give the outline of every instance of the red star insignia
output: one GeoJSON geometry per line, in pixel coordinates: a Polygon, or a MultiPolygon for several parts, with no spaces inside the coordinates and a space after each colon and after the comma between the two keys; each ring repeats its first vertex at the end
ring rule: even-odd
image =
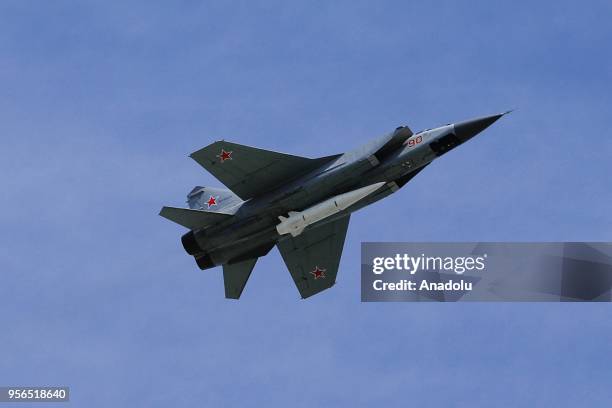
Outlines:
{"type": "Polygon", "coordinates": [[[206,203],[209,209],[212,205],[213,206],[217,205],[217,197],[212,196],[211,195],[209,199],[206,203]]]}
{"type": "Polygon", "coordinates": [[[314,277],[315,281],[316,280],[320,278],[326,278],[325,271],[326,273],[326,269],[316,266],[314,270],[310,272],[314,277]]]}
{"type": "Polygon", "coordinates": [[[231,154],[232,156],[233,151],[226,151],[223,149],[222,149],[220,154],[215,157],[217,157],[219,158],[221,163],[222,163],[227,160],[232,160],[231,154]]]}

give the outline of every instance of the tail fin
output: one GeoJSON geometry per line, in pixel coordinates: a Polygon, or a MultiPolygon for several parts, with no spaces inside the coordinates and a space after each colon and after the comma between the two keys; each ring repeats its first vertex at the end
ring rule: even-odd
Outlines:
{"type": "Polygon", "coordinates": [[[223,271],[225,291],[225,297],[229,299],[239,299],[258,258],[254,258],[232,264],[227,264],[223,266],[223,271]]]}
{"type": "Polygon", "coordinates": [[[209,187],[196,186],[188,195],[188,204],[191,209],[198,210],[204,210],[211,212],[232,215],[238,210],[243,203],[241,199],[228,189],[209,187]]]}

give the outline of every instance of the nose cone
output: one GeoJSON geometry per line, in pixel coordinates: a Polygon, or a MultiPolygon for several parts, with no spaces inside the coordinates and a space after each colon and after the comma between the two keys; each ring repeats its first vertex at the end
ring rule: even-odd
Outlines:
{"type": "Polygon", "coordinates": [[[462,143],[468,140],[484,130],[500,118],[510,112],[504,112],[504,113],[483,117],[458,123],[454,124],[455,133],[462,143]]]}

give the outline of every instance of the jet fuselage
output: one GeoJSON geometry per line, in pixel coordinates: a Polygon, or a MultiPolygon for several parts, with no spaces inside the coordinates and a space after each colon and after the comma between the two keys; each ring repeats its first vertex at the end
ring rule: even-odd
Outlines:
{"type": "Polygon", "coordinates": [[[336,196],[379,183],[384,183],[380,188],[347,208],[317,222],[314,226],[335,220],[386,197],[400,188],[432,161],[476,135],[504,114],[499,114],[460,123],[447,125],[413,134],[407,127],[399,127],[391,134],[375,140],[357,149],[333,158],[326,164],[283,185],[243,202],[233,216],[214,225],[191,231],[183,236],[182,241],[187,252],[195,257],[199,268],[204,269],[223,264],[239,262],[264,255],[279,241],[287,237],[278,233],[279,217],[287,217],[289,212],[299,212],[336,196]]]}

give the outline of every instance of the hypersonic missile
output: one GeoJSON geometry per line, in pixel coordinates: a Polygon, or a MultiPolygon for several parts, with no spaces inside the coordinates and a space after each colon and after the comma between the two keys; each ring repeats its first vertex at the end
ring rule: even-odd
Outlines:
{"type": "Polygon", "coordinates": [[[290,234],[295,237],[301,234],[304,229],[308,226],[344,210],[383,186],[386,182],[380,182],[338,195],[337,195],[299,212],[292,211],[288,213],[289,217],[278,216],[280,223],[275,227],[280,235],[290,234]]]}

